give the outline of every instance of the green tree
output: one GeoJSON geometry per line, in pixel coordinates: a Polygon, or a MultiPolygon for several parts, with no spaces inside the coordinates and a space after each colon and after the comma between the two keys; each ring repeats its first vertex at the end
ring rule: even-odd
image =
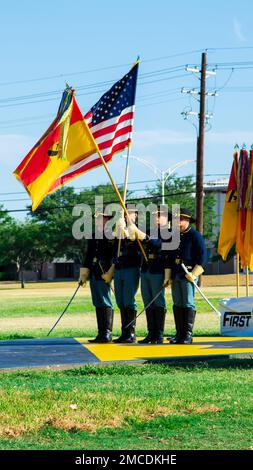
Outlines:
{"type": "MultiPolygon", "coordinates": [[[[172,174],[168,179],[165,185],[165,203],[168,204],[169,208],[174,204],[180,204],[180,206],[189,209],[194,215],[195,209],[195,183],[192,175],[186,176],[182,178],[172,174]]],[[[214,229],[216,225],[216,215],[214,209],[215,199],[210,193],[206,193],[204,199],[204,236],[211,241],[213,239],[214,229]]],[[[155,188],[147,188],[147,193],[153,197],[155,197],[152,202],[161,202],[161,183],[158,181],[155,188]]]]}
{"type": "MultiPolygon", "coordinates": [[[[81,204],[85,204],[90,205],[93,215],[95,210],[95,196],[103,196],[103,200],[104,204],[118,201],[117,197],[111,185],[110,184],[96,186],[83,190],[78,193],[71,187],[63,187],[51,195],[46,198],[35,212],[30,212],[30,217],[41,224],[42,230],[56,257],[65,257],[73,260],[81,265],[84,259],[87,246],[87,239],[76,240],[73,236],[72,231],[72,226],[76,219],[72,214],[74,206],[81,204]]],[[[120,191],[122,195],[121,187],[120,191]]]]}
{"type": "Polygon", "coordinates": [[[19,222],[12,218],[10,221],[0,226],[0,264],[15,264],[21,283],[21,287],[24,288],[24,273],[25,269],[33,268],[35,263],[44,260],[49,260],[53,255],[48,249],[47,243],[46,239],[42,233],[40,224],[32,220],[28,220],[24,222],[19,222]]]}
{"type": "Polygon", "coordinates": [[[0,205],[0,224],[2,224],[9,223],[12,219],[12,218],[8,213],[8,212],[1,203],[0,205]]]}

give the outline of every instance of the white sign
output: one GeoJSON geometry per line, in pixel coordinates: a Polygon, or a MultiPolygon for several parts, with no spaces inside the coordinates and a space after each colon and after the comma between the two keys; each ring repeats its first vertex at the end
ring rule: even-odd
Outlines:
{"type": "Polygon", "coordinates": [[[253,336],[253,297],[241,297],[239,298],[235,298],[223,299],[220,303],[220,309],[221,313],[220,326],[221,335],[226,336],[253,336]]]}

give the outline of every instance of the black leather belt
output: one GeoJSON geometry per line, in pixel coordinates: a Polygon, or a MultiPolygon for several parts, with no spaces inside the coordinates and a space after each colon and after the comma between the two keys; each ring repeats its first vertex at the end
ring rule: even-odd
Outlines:
{"type": "MultiPolygon", "coordinates": [[[[179,258],[176,258],[175,261],[176,266],[177,265],[181,265],[183,262],[183,260],[179,258]]],[[[192,269],[192,266],[186,266],[187,269],[192,269]]]]}

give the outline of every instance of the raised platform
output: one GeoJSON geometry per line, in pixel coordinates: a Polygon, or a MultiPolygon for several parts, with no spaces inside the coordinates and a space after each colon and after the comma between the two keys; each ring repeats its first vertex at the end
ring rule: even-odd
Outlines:
{"type": "Polygon", "coordinates": [[[195,337],[193,345],[171,345],[166,340],[163,345],[117,344],[89,344],[87,338],[54,338],[0,341],[0,369],[60,366],[72,366],[90,364],[103,364],[125,362],[143,362],[165,360],[192,359],[209,358],[213,357],[237,355],[253,355],[253,337],[195,337]]]}

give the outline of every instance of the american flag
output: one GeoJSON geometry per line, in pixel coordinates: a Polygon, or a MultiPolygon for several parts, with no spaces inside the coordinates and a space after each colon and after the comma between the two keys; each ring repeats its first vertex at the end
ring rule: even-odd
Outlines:
{"type": "MultiPolygon", "coordinates": [[[[123,150],[130,144],[132,137],[134,114],[136,86],[139,62],[137,61],[126,75],[113,85],[110,90],[103,95],[84,117],[97,144],[105,161],[109,162],[115,153],[123,150]]],[[[101,160],[97,153],[78,162],[69,169],[59,178],[51,189],[52,192],[76,177],[88,171],[101,165],[101,160]]]]}

